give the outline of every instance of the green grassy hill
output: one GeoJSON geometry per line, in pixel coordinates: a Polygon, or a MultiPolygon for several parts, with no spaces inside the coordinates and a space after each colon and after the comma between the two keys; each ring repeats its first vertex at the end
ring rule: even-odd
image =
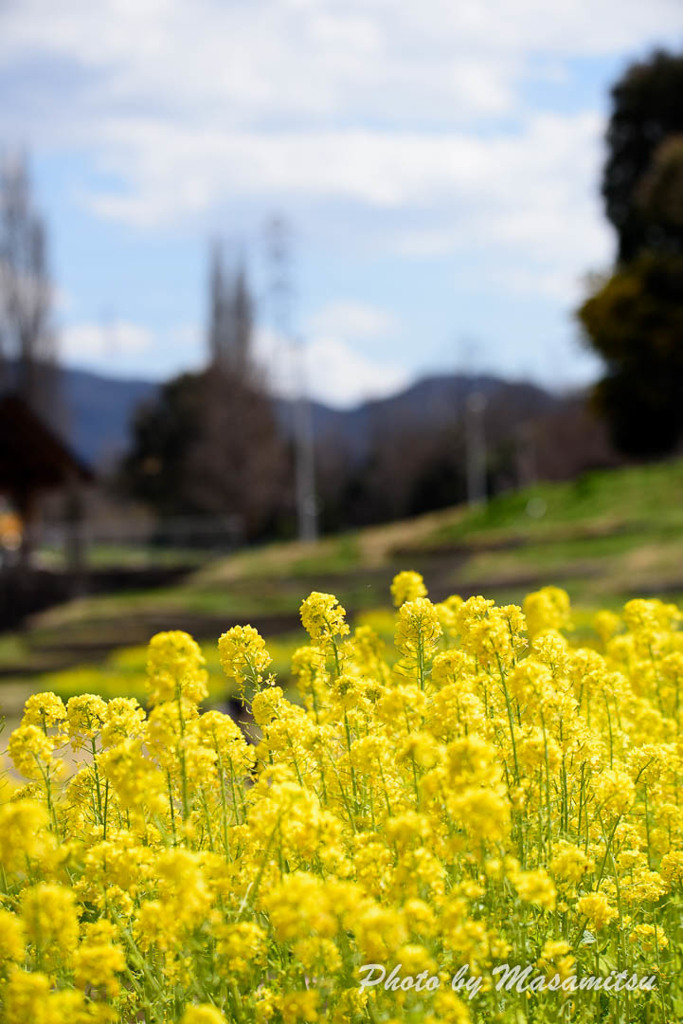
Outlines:
{"type": "Polygon", "coordinates": [[[40,680],[47,685],[58,667],[70,670],[59,677],[62,691],[87,688],[88,670],[75,675],[71,667],[108,663],[115,681],[127,665],[132,693],[141,688],[142,646],[159,629],[185,628],[212,646],[220,632],[236,622],[252,622],[267,636],[277,638],[282,666],[300,636],[297,611],[302,598],[313,589],[335,592],[352,616],[387,605],[389,584],[395,572],[408,567],[422,572],[434,598],[481,593],[501,601],[520,601],[527,591],[549,583],[565,587],[578,607],[617,606],[634,594],[683,599],[683,461],[671,461],[650,466],[591,473],[572,483],[544,484],[496,498],[483,508],[460,507],[320,541],[313,545],[279,544],[246,551],[220,560],[171,588],[79,599],[38,616],[23,636],[0,639],[0,670],[5,678],[4,695],[7,703],[40,680]],[[139,652],[125,657],[110,652],[130,646],[139,652]]]}

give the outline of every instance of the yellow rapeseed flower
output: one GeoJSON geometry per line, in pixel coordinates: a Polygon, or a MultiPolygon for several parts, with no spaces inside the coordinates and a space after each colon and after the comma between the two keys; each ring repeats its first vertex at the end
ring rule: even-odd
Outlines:
{"type": "Polygon", "coordinates": [[[427,590],[422,575],[413,571],[404,571],[397,574],[393,579],[391,586],[391,593],[394,605],[398,608],[407,601],[413,601],[419,598],[427,596],[427,590]]]}
{"type": "Polygon", "coordinates": [[[620,616],[596,618],[596,635],[571,636],[569,600],[558,588],[543,588],[518,605],[500,606],[481,596],[430,603],[419,573],[403,573],[393,583],[396,612],[374,611],[351,632],[335,596],[313,592],[300,607],[311,642],[295,651],[291,670],[300,698],[265,674],[271,662],[263,638],[248,625],[227,630],[219,640],[219,660],[243,691],[243,720],[200,707],[207,690],[202,650],[186,632],[160,633],[148,650],[149,711],[125,696],[107,701],[94,692],[63,702],[50,692],[33,696],[7,747],[14,767],[29,784],[7,784],[0,798],[0,1020],[5,1024],[210,1024],[395,1023],[512,1024],[529,1016],[558,1021],[569,1010],[578,1024],[606,1024],[627,1012],[630,1024],[655,1024],[674,1019],[683,995],[680,926],[683,898],[683,635],[678,609],[658,601],[631,601],[620,616]],[[625,968],[659,979],[659,993],[573,990],[604,967],[614,978],[625,968]],[[547,987],[498,989],[496,966],[526,961],[547,987]],[[362,965],[384,974],[378,984],[359,985],[362,965]],[[74,750],[57,757],[69,737],[74,750]],[[394,651],[383,639],[395,631],[394,651]]]}

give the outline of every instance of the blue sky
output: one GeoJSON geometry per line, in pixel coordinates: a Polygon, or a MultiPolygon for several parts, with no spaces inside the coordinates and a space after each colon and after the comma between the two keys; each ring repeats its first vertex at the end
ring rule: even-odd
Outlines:
{"type": "Polygon", "coordinates": [[[423,373],[464,369],[532,379],[563,389],[595,375],[596,363],[580,346],[571,314],[582,294],[585,273],[609,268],[614,242],[602,215],[598,191],[609,86],[631,60],[660,45],[679,51],[683,45],[683,6],[676,0],[571,0],[555,9],[544,0],[424,0],[418,5],[392,0],[99,0],[5,0],[0,9],[0,144],[30,147],[37,199],[49,222],[59,335],[65,362],[117,375],[163,377],[203,362],[208,240],[224,236],[229,251],[245,253],[261,310],[255,348],[276,390],[291,390],[291,361],[268,316],[264,224],[278,210],[294,227],[292,275],[296,290],[295,327],[306,344],[306,375],[315,396],[340,406],[392,392],[423,373]]]}

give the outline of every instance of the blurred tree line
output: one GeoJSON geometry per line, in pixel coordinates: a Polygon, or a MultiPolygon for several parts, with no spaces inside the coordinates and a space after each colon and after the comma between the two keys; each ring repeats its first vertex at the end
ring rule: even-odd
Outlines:
{"type": "Polygon", "coordinates": [[[577,313],[588,345],[604,359],[605,373],[594,392],[595,407],[607,418],[615,446],[629,455],[647,457],[671,453],[683,440],[683,57],[658,50],[647,60],[633,64],[612,89],[612,111],[607,133],[608,154],[603,173],[602,192],[607,216],[617,235],[617,257],[613,274],[595,282],[595,289],[577,313]]]}
{"type": "MultiPolygon", "coordinates": [[[[584,395],[542,402],[521,385],[504,387],[488,398],[483,424],[487,442],[486,479],[489,494],[543,479],[569,479],[588,469],[618,464],[625,457],[648,457],[673,452],[683,437],[683,57],[660,51],[630,67],[613,88],[602,189],[606,214],[616,233],[617,253],[613,273],[593,280],[593,292],[577,312],[586,343],[604,359],[605,371],[587,406],[584,395]]],[[[244,540],[295,534],[294,441],[276,400],[269,396],[252,359],[253,304],[244,266],[227,267],[218,246],[211,261],[206,370],[169,381],[157,402],[141,410],[135,424],[135,441],[121,473],[127,490],[165,516],[205,514],[233,516],[244,540]]],[[[454,402],[443,416],[406,415],[405,408],[367,420],[362,455],[332,430],[316,431],[317,489],[322,530],[335,530],[399,518],[464,501],[467,497],[465,419],[454,402]]]]}
{"type": "MultiPolygon", "coordinates": [[[[532,385],[481,378],[450,377],[424,381],[397,398],[371,403],[349,414],[345,431],[330,411],[313,404],[319,522],[323,531],[331,532],[405,517],[467,501],[466,400],[475,392],[486,396],[483,423],[487,454],[485,469],[487,492],[493,494],[540,480],[569,479],[588,469],[608,467],[618,462],[604,429],[580,395],[560,398],[532,385]]],[[[218,246],[211,259],[206,339],[208,364],[202,372],[182,375],[166,383],[157,399],[140,409],[135,421],[133,446],[122,466],[120,482],[129,494],[151,506],[161,518],[204,516],[223,517],[239,541],[296,535],[295,435],[292,403],[271,396],[253,358],[254,306],[244,266],[227,267],[218,246]]]]}
{"type": "MultiPolygon", "coordinates": [[[[616,465],[626,457],[650,457],[674,452],[683,438],[683,56],[660,51],[630,67],[613,87],[602,188],[606,214],[616,234],[616,257],[612,273],[593,279],[592,291],[577,313],[586,343],[604,359],[605,371],[587,406],[583,395],[552,399],[523,385],[505,385],[488,395],[483,421],[487,452],[485,471],[488,494],[542,480],[571,479],[588,469],[616,465]]],[[[120,467],[114,491],[142,502],[162,518],[212,516],[224,520],[237,540],[292,536],[296,533],[295,444],[291,412],[270,395],[253,359],[254,302],[243,263],[227,263],[220,245],[215,245],[210,258],[205,369],[169,380],[157,399],[138,411],[131,450],[120,467]]],[[[435,416],[429,395],[414,415],[399,402],[378,407],[363,420],[364,443],[360,452],[312,410],[316,430],[316,475],[321,529],[330,531],[396,519],[467,500],[465,402],[463,392],[435,416]]],[[[52,316],[52,292],[44,222],[33,202],[26,159],[13,158],[0,167],[0,391],[12,388],[53,425],[64,427],[52,316]]]]}
{"type": "MultiPolygon", "coordinates": [[[[319,441],[317,478],[323,529],[330,531],[394,520],[458,504],[468,501],[466,428],[462,401],[454,404],[442,417],[379,416],[370,430],[366,453],[360,459],[332,433],[319,441]]],[[[559,481],[575,478],[586,471],[614,467],[623,461],[610,444],[607,432],[595,414],[587,407],[584,395],[552,396],[527,384],[500,383],[488,396],[483,415],[483,427],[486,438],[486,492],[490,496],[545,480],[559,481]]],[[[462,379],[460,383],[477,389],[478,381],[462,379]]]]}

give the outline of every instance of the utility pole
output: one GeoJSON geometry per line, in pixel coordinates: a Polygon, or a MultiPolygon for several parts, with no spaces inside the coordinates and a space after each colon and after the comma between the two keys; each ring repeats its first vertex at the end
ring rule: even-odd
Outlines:
{"type": "Polygon", "coordinates": [[[465,418],[465,431],[467,474],[467,488],[468,502],[470,506],[482,505],[486,503],[487,496],[486,489],[486,443],[484,425],[484,414],[486,406],[486,400],[484,395],[481,391],[477,390],[467,395],[465,418]]]}
{"type": "Polygon", "coordinates": [[[301,338],[294,340],[293,354],[298,370],[298,395],[296,403],[297,421],[296,489],[300,539],[308,542],[316,540],[318,535],[317,512],[317,500],[315,490],[315,450],[310,401],[308,399],[305,359],[305,346],[301,338]]]}
{"type": "Polygon", "coordinates": [[[487,399],[477,384],[470,392],[469,387],[476,378],[476,372],[473,368],[474,357],[480,344],[474,338],[466,336],[460,339],[460,360],[464,382],[464,428],[467,500],[470,507],[485,504],[487,499],[486,474],[486,442],[484,420],[487,399]]]}
{"type": "Polygon", "coordinates": [[[537,483],[538,479],[535,436],[532,422],[524,422],[517,427],[516,436],[517,487],[522,488],[537,483]]]}
{"type": "Polygon", "coordinates": [[[315,451],[305,367],[305,347],[302,339],[294,334],[292,323],[293,290],[291,280],[291,232],[288,224],[281,216],[275,216],[267,227],[268,254],[271,271],[270,290],[274,331],[287,345],[293,370],[294,394],[295,485],[298,531],[299,540],[307,542],[316,540],[318,535],[317,512],[317,501],[315,489],[315,451]]]}

